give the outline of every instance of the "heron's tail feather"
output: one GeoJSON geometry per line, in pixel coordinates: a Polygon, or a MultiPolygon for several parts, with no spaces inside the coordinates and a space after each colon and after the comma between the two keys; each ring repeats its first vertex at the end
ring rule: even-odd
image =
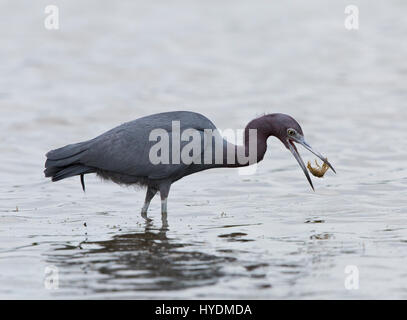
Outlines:
{"type": "Polygon", "coordinates": [[[46,154],[47,159],[45,163],[45,168],[44,173],[46,177],[51,177],[54,182],[70,177],[78,175],[82,176],[81,177],[81,182],[83,190],[85,190],[83,175],[89,173],[95,172],[95,169],[87,166],[81,163],[81,159],[88,148],[87,142],[83,142],[81,143],[73,144],[51,151],[46,154]]]}
{"type": "Polygon", "coordinates": [[[63,147],[53,150],[49,151],[46,155],[47,159],[46,166],[47,168],[47,164],[54,165],[54,164],[63,165],[65,159],[69,164],[69,161],[74,161],[79,159],[80,155],[88,149],[89,145],[88,141],[85,142],[82,142],[74,144],[67,145],[63,147]],[[58,161],[58,163],[52,163],[50,162],[55,162],[58,161]],[[76,159],[71,159],[74,158],[76,159]]]}
{"type": "Polygon", "coordinates": [[[53,175],[52,176],[52,181],[57,181],[70,177],[78,175],[82,175],[88,173],[94,172],[95,171],[90,168],[82,165],[71,165],[61,169],[53,175]]]}

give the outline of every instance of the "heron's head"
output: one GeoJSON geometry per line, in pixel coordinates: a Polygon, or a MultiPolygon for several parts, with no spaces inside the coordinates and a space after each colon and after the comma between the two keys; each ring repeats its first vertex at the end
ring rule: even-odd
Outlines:
{"type": "Polygon", "coordinates": [[[330,163],[317,151],[310,146],[305,140],[303,132],[301,127],[295,119],[290,116],[283,114],[272,114],[272,122],[273,130],[275,135],[291,152],[299,164],[312,188],[314,189],[312,181],[308,172],[306,166],[299,153],[295,144],[298,143],[311,152],[319,158],[325,163],[336,173],[336,172],[330,163]]]}

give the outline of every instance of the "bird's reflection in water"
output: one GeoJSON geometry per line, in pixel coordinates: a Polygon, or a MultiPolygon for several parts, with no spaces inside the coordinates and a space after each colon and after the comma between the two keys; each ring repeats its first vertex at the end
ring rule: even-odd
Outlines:
{"type": "Polygon", "coordinates": [[[193,244],[183,243],[177,239],[167,237],[167,229],[153,229],[151,225],[146,225],[144,232],[114,235],[112,239],[103,241],[85,241],[79,246],[60,246],[48,256],[48,262],[56,265],[60,271],[60,288],[81,288],[94,292],[141,290],[175,290],[214,284],[225,275],[222,271],[222,265],[235,260],[234,258],[208,254],[195,250],[193,244]]]}

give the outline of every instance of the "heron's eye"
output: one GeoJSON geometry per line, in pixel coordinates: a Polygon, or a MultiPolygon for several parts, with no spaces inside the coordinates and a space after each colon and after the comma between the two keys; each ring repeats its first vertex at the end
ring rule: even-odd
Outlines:
{"type": "Polygon", "coordinates": [[[295,135],[295,131],[292,129],[288,129],[288,133],[290,136],[294,136],[295,135]]]}

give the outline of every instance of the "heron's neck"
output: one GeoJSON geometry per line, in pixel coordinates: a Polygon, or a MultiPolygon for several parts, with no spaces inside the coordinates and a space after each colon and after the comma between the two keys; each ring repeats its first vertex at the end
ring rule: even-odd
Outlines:
{"type": "Polygon", "coordinates": [[[270,126],[270,122],[266,121],[265,117],[260,117],[249,122],[244,131],[244,145],[234,145],[227,142],[224,146],[223,155],[224,159],[223,163],[225,167],[243,167],[262,161],[267,148],[267,140],[270,135],[276,135],[274,128],[270,126]],[[229,157],[227,148],[234,148],[235,161],[231,165],[229,157]],[[237,156],[240,155],[245,155],[244,158],[237,156]]]}

